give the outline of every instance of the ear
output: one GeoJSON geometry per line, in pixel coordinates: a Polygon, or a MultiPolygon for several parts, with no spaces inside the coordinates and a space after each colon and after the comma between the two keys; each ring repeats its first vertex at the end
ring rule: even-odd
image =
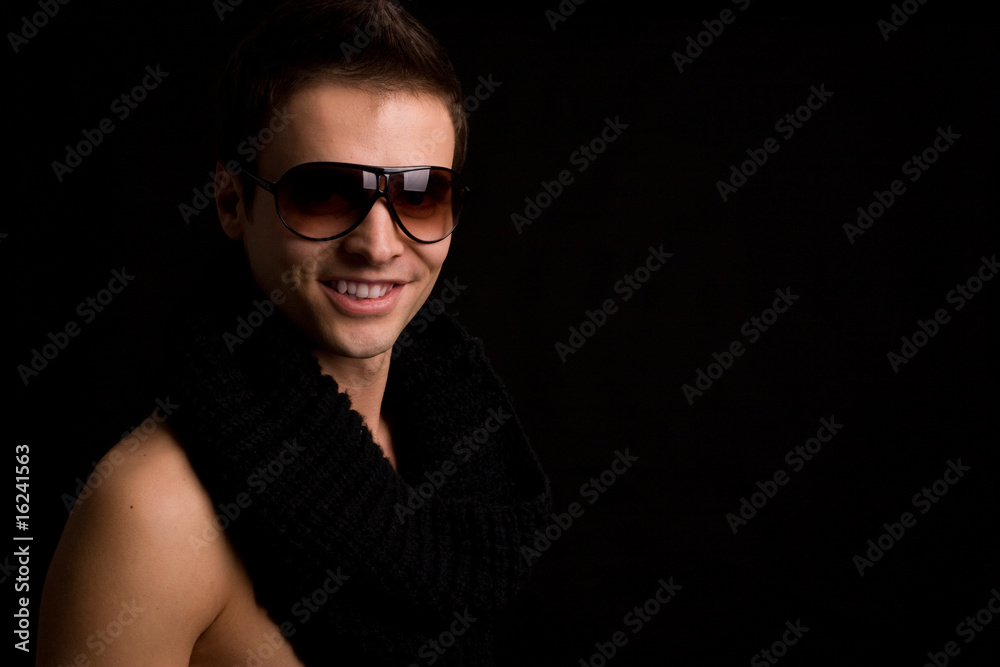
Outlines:
{"type": "Polygon", "coordinates": [[[215,198],[217,213],[224,232],[232,239],[236,240],[242,238],[245,231],[244,227],[247,222],[242,204],[242,183],[236,175],[228,170],[222,162],[217,162],[214,182],[215,186],[215,198]]]}

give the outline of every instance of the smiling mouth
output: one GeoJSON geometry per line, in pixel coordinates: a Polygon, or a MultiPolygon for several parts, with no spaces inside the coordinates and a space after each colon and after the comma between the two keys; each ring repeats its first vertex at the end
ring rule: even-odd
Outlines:
{"type": "Polygon", "coordinates": [[[346,294],[350,299],[355,300],[377,299],[383,297],[394,289],[396,283],[384,282],[363,282],[340,280],[335,281],[324,281],[324,284],[335,290],[341,294],[346,294]]]}

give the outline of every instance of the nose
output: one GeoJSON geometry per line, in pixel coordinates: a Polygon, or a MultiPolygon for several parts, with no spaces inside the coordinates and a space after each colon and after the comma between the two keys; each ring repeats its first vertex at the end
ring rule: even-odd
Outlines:
{"type": "Polygon", "coordinates": [[[360,224],[350,233],[345,236],[342,243],[342,248],[349,253],[361,256],[372,266],[380,266],[386,264],[395,257],[401,255],[404,249],[405,239],[402,232],[393,219],[384,197],[379,197],[360,224]]]}

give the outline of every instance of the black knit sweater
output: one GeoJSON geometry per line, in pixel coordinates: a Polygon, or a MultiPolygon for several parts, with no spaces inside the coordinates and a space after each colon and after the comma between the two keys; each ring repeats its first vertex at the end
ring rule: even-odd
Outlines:
{"type": "Polygon", "coordinates": [[[513,411],[511,401],[483,353],[481,342],[470,337],[451,317],[439,316],[424,332],[410,331],[410,343],[392,360],[382,409],[392,425],[398,470],[394,470],[332,377],[323,375],[304,335],[277,309],[242,342],[236,343],[237,316],[245,317],[264,296],[240,270],[241,277],[213,291],[178,330],[169,358],[173,374],[171,396],[182,407],[170,420],[216,507],[239,508],[226,531],[249,571],[258,598],[306,665],[490,665],[495,617],[524,583],[530,566],[520,552],[551,511],[549,485],[513,411]]]}

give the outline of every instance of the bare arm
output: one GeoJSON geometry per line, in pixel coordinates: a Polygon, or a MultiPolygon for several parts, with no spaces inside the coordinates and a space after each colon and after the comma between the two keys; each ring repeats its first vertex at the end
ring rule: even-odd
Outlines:
{"type": "Polygon", "coordinates": [[[212,519],[212,506],[171,433],[163,426],[138,447],[119,444],[103,459],[114,466],[112,472],[70,516],[46,578],[40,615],[38,667],[128,665],[135,667],[175,667],[188,664],[194,643],[222,609],[228,569],[224,549],[192,550],[189,545],[190,535],[199,534],[212,519]]]}

